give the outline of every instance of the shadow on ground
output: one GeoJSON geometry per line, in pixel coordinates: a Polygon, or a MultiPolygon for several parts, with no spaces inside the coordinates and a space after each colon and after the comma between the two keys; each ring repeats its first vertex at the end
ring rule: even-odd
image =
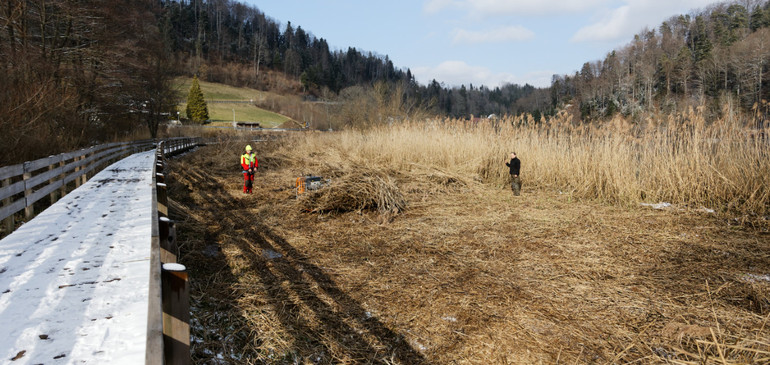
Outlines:
{"type": "Polygon", "coordinates": [[[181,261],[191,270],[193,333],[193,358],[195,363],[299,362],[326,363],[352,362],[359,363],[423,363],[424,359],[405,339],[372,316],[350,295],[338,287],[334,280],[301,251],[260,221],[247,205],[254,200],[249,197],[236,196],[214,176],[202,171],[177,169],[172,166],[170,190],[172,217],[179,219],[179,241],[183,243],[181,261]],[[253,323],[258,318],[272,319],[280,328],[265,329],[266,324],[253,323]],[[271,332],[281,333],[281,344],[271,337],[271,332]]]}

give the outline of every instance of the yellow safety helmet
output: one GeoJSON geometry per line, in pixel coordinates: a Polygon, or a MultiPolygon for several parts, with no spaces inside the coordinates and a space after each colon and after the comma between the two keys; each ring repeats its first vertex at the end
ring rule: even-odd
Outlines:
{"type": "Polygon", "coordinates": [[[252,151],[252,147],[249,145],[248,144],[245,148],[246,151],[252,151]]]}

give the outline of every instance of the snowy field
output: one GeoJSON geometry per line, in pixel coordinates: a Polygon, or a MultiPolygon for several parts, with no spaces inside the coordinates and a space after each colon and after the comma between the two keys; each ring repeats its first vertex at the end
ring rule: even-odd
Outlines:
{"type": "Polygon", "coordinates": [[[155,150],[130,156],[110,166],[14,232],[0,242],[0,364],[139,364],[145,361],[150,263],[152,191],[152,172],[155,150]]]}

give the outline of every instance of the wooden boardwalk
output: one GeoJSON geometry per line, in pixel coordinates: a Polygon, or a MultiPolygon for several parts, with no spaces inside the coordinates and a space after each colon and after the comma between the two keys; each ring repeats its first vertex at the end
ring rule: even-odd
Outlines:
{"type": "Polygon", "coordinates": [[[0,241],[0,364],[49,364],[68,363],[101,364],[145,364],[148,333],[148,306],[153,209],[153,174],[155,150],[132,155],[108,167],[33,219],[0,241]]]}

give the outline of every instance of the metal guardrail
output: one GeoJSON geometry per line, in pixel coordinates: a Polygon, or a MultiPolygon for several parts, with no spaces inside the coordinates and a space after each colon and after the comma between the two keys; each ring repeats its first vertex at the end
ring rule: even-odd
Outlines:
{"type": "Polygon", "coordinates": [[[151,268],[150,277],[147,330],[146,365],[174,364],[185,365],[190,364],[189,289],[188,274],[185,267],[177,263],[179,251],[176,239],[176,230],[174,222],[168,217],[168,200],[166,180],[165,158],[182,153],[199,145],[200,139],[177,139],[160,142],[157,147],[153,172],[153,195],[151,253],[150,262],[151,268]]]}

